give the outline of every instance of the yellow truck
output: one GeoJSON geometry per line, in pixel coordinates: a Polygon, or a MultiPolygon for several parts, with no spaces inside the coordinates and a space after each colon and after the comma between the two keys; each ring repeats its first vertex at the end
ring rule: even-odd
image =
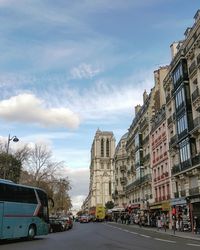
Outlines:
{"type": "Polygon", "coordinates": [[[96,206],[96,211],[95,215],[96,217],[96,221],[98,221],[99,222],[104,220],[105,218],[105,207],[102,205],[100,204],[96,206]]]}

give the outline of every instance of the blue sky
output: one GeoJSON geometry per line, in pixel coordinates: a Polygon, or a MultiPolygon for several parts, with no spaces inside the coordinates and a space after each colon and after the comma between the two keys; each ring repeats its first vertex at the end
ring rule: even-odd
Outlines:
{"type": "Polygon", "coordinates": [[[49,144],[57,161],[64,160],[66,164],[66,174],[71,180],[73,188],[71,192],[74,204],[77,207],[87,194],[89,185],[90,148],[96,129],[113,131],[116,138],[116,144],[122,135],[127,132],[134,116],[134,106],[142,102],[142,94],[145,89],[149,92],[153,85],[153,71],[160,66],[167,65],[171,59],[169,46],[172,42],[183,39],[186,28],[193,25],[193,18],[200,5],[198,0],[96,0],[0,0],[0,126],[0,136],[7,138],[8,134],[17,135],[20,139],[21,144],[42,141],[49,144]]]}

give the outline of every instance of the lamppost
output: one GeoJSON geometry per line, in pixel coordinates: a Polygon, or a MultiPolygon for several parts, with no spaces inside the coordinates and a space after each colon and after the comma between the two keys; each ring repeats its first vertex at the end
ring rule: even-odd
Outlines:
{"type": "Polygon", "coordinates": [[[8,166],[8,160],[9,146],[11,141],[16,142],[18,142],[20,140],[16,137],[18,136],[13,136],[11,137],[9,133],[8,138],[6,150],[6,155],[7,153],[6,158],[6,163],[4,169],[4,180],[6,177],[6,169],[8,166]]]}

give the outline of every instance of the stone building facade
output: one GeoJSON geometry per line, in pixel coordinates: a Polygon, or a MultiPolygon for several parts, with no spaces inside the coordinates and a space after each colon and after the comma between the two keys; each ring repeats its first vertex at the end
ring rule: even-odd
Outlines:
{"type": "MultiPolygon", "coordinates": [[[[178,217],[189,217],[191,218],[195,216],[200,219],[200,94],[199,90],[200,86],[200,11],[198,10],[194,17],[195,22],[192,28],[187,28],[184,41],[172,44],[172,61],[171,61],[169,73],[165,80],[165,89],[167,105],[167,110],[166,112],[169,123],[168,127],[169,143],[169,149],[171,165],[172,181],[172,196],[171,204],[174,209],[174,214],[178,217]]],[[[192,224],[195,221],[191,220],[192,224]]]]}
{"type": "Polygon", "coordinates": [[[92,145],[91,150],[90,176],[89,194],[84,203],[83,209],[90,211],[93,207],[94,209],[98,204],[105,206],[106,202],[107,202],[112,200],[113,184],[113,159],[115,151],[115,140],[114,136],[112,132],[104,131],[100,131],[99,128],[96,132],[92,145]]]}
{"type": "Polygon", "coordinates": [[[127,178],[127,158],[126,145],[128,133],[127,133],[125,134],[124,134],[117,145],[116,150],[115,148],[114,163],[114,188],[113,197],[114,203],[116,207],[122,208],[127,206],[126,192],[127,178]]]}

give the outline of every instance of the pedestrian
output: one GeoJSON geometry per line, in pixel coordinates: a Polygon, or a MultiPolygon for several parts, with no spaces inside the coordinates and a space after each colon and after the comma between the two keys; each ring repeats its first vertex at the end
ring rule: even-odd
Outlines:
{"type": "Polygon", "coordinates": [[[157,220],[157,228],[159,231],[162,227],[161,223],[161,219],[159,215],[158,217],[157,220]]]}
{"type": "Polygon", "coordinates": [[[124,216],[122,212],[120,219],[121,217],[121,222],[123,225],[124,221],[124,216]]]}
{"type": "Polygon", "coordinates": [[[142,219],[140,215],[139,218],[139,226],[142,227],[142,219]]]}
{"type": "Polygon", "coordinates": [[[163,213],[161,222],[163,227],[166,233],[166,215],[164,214],[163,213]]]}

